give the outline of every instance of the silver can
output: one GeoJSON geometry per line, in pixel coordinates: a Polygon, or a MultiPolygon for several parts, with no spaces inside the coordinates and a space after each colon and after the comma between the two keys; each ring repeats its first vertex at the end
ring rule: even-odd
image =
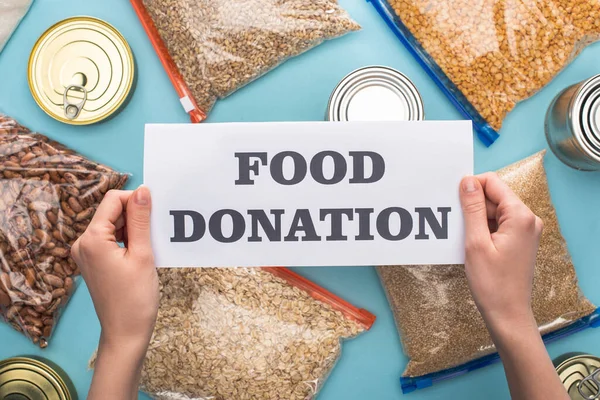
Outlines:
{"type": "Polygon", "coordinates": [[[590,171],[600,170],[600,74],[589,79],[569,87],[561,92],[552,102],[547,113],[545,126],[546,136],[550,147],[557,157],[567,165],[579,170],[590,171]]]}
{"type": "Polygon", "coordinates": [[[329,101],[326,117],[327,121],[377,121],[406,120],[415,121],[424,119],[424,106],[423,101],[416,87],[408,77],[398,71],[388,67],[378,66],[370,66],[355,70],[342,79],[333,92],[329,101]]]}

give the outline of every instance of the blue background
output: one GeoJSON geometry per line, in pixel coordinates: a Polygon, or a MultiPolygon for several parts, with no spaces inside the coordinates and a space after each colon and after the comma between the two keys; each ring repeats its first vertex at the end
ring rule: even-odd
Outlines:
{"type": "MultiPolygon", "coordinates": [[[[134,188],[142,182],[142,156],[144,123],[188,122],[187,117],[132,8],[127,0],[38,0],[0,56],[0,111],[16,118],[28,127],[43,132],[94,159],[133,174],[128,188],[134,188]],[[49,118],[37,107],[30,94],[27,83],[27,61],[32,46],[45,29],[57,21],[75,15],[89,15],[104,19],[116,26],[130,42],[138,62],[138,85],[131,102],[120,115],[106,123],[83,128],[64,125],[49,118]]],[[[362,31],[325,44],[289,62],[226,99],[219,102],[210,116],[209,122],[322,120],[330,92],[344,75],[358,67],[374,64],[388,65],[405,73],[415,82],[424,99],[427,120],[462,119],[449,101],[426,75],[378,15],[372,6],[363,0],[341,0],[342,4],[363,27],[362,31]]],[[[296,269],[302,274],[360,307],[365,308],[377,315],[378,320],[370,332],[344,345],[344,355],[324,387],[319,399],[395,399],[402,396],[398,380],[407,361],[403,354],[392,316],[374,269],[367,267],[296,269]]],[[[600,257],[598,251],[600,232],[600,174],[576,172],[561,164],[551,153],[546,160],[551,191],[562,228],[577,268],[583,290],[595,304],[600,304],[600,257]]],[[[563,88],[600,72],[600,43],[591,46],[564,72],[539,94],[519,105],[507,118],[499,140],[488,150],[476,139],[475,162],[477,172],[497,169],[547,147],[543,131],[544,114],[552,98],[563,88]]],[[[96,346],[99,335],[99,326],[87,289],[81,285],[65,312],[48,349],[41,351],[5,324],[0,324],[0,359],[21,354],[40,354],[60,364],[75,382],[79,395],[85,398],[92,375],[86,368],[88,359],[96,346]]],[[[407,395],[412,399],[456,399],[471,398],[504,399],[509,397],[501,365],[497,364],[434,387],[407,395]]],[[[549,346],[552,358],[572,350],[600,355],[600,329],[586,331],[549,346]]]]}

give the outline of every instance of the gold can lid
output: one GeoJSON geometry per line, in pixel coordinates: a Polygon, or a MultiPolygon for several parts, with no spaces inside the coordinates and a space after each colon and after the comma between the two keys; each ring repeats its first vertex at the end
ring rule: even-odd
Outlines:
{"type": "Polygon", "coordinates": [[[132,90],[135,77],[135,65],[132,51],[125,39],[115,28],[106,22],[92,17],[74,17],[59,22],[48,29],[37,41],[30,56],[28,68],[28,79],[31,92],[37,104],[49,115],[59,121],[74,125],[88,125],[107,119],[121,109],[127,101],[132,90]]]}
{"type": "Polygon", "coordinates": [[[41,361],[32,358],[20,357],[0,361],[0,399],[5,400],[72,400],[73,398],[65,380],[61,376],[58,371],[41,361]]]}
{"type": "Polygon", "coordinates": [[[591,355],[576,353],[571,353],[558,358],[555,362],[557,372],[563,384],[572,400],[579,400],[596,399],[600,397],[600,358],[591,355]]]}

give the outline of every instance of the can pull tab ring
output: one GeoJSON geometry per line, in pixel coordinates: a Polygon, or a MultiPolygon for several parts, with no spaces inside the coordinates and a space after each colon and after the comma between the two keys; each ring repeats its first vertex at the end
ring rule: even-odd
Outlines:
{"type": "Polygon", "coordinates": [[[600,368],[578,383],[577,387],[580,394],[585,400],[596,400],[600,398],[600,368]]]}
{"type": "Polygon", "coordinates": [[[66,88],[63,96],[64,110],[65,117],[71,120],[76,119],[82,111],[83,107],[87,100],[87,91],[84,86],[78,85],[71,85],[66,88]],[[68,98],[68,93],[72,90],[78,91],[83,93],[83,99],[78,103],[71,103],[68,98]]]}

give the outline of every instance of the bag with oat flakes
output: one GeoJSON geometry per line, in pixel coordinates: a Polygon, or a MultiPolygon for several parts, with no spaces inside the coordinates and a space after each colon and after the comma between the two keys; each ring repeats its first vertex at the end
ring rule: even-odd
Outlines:
{"type": "Polygon", "coordinates": [[[235,400],[239,399],[288,400],[307,400],[316,396],[341,355],[342,342],[370,329],[376,318],[368,312],[355,307],[286,268],[173,268],[159,270],[161,297],[157,323],[147,354],[142,375],[141,389],[155,399],[168,400],[235,400]]]}

